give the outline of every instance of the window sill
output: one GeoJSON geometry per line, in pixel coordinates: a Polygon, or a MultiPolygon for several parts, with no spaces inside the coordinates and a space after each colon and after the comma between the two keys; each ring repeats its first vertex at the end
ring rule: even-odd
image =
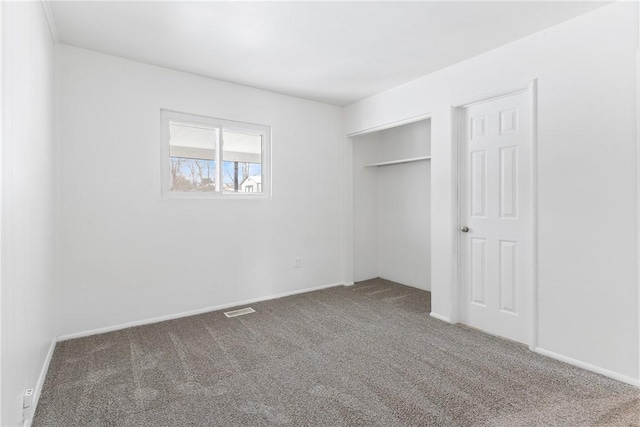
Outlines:
{"type": "Polygon", "coordinates": [[[164,200],[266,200],[271,199],[271,194],[263,193],[258,194],[238,193],[212,193],[184,192],[170,192],[162,194],[161,199],[164,200]]]}

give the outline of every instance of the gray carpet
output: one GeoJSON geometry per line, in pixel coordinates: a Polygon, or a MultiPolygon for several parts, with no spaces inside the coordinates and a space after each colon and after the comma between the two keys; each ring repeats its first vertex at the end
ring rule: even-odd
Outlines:
{"type": "Polygon", "coordinates": [[[335,426],[640,426],[640,390],[530,352],[525,346],[429,318],[430,293],[378,279],[346,287],[338,287],[250,305],[258,312],[232,319],[215,312],[58,343],[56,348],[34,420],[34,426],[260,426],[264,425],[335,426]]]}

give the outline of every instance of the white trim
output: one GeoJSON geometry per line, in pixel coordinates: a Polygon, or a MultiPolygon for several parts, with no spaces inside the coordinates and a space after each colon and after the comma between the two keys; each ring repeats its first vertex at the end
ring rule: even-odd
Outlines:
{"type": "Polygon", "coordinates": [[[640,380],[609,370],[575,359],[550,351],[536,346],[533,351],[544,356],[549,357],[585,370],[591,371],[613,379],[619,381],[638,387],[640,387],[640,380]]]}
{"type": "Polygon", "coordinates": [[[454,185],[456,194],[454,214],[455,226],[453,232],[455,232],[453,261],[452,316],[455,322],[459,321],[462,307],[461,292],[461,246],[460,242],[461,236],[458,231],[461,225],[461,205],[460,201],[461,171],[460,165],[461,159],[462,134],[461,129],[462,124],[460,111],[469,106],[486,102],[525,92],[528,94],[529,118],[529,139],[531,144],[532,200],[531,212],[532,216],[531,241],[532,282],[528,290],[529,296],[529,338],[527,343],[532,351],[536,348],[538,340],[538,241],[537,237],[538,223],[537,151],[537,77],[525,83],[510,86],[501,90],[497,90],[463,100],[452,104],[452,146],[455,152],[453,166],[454,185]]]}
{"type": "Polygon", "coordinates": [[[532,280],[530,292],[530,302],[529,347],[532,351],[538,344],[538,320],[539,316],[538,297],[539,293],[538,282],[538,249],[539,251],[538,238],[539,197],[538,190],[538,115],[537,92],[537,79],[533,79],[528,86],[529,108],[529,135],[531,146],[531,159],[532,181],[531,185],[532,191],[532,224],[530,237],[531,241],[532,257],[532,280]]]}
{"type": "Polygon", "coordinates": [[[62,335],[58,337],[58,342],[62,341],[105,333],[132,327],[156,323],[210,312],[235,307],[246,305],[258,302],[270,300],[294,295],[306,293],[338,286],[343,286],[344,284],[340,282],[308,288],[270,295],[251,299],[213,306],[172,314],[165,315],[121,324],[74,333],[62,335]]]}
{"type": "Polygon", "coordinates": [[[353,137],[367,134],[396,127],[424,120],[431,118],[431,113],[426,113],[420,115],[380,125],[347,134],[347,137],[351,138],[353,137]]]}
{"type": "Polygon", "coordinates": [[[452,103],[452,107],[457,108],[462,108],[477,104],[495,100],[506,97],[529,90],[532,82],[537,79],[533,79],[526,82],[515,84],[478,95],[462,99],[452,103]]]}
{"type": "MultiPolygon", "coordinates": [[[[10,63],[4,56],[8,56],[7,51],[7,47],[8,43],[5,43],[4,34],[9,33],[6,29],[5,25],[11,27],[11,22],[4,24],[3,16],[6,16],[4,10],[7,6],[7,2],[0,2],[0,384],[2,384],[2,376],[3,357],[2,353],[4,336],[3,332],[4,328],[4,301],[3,290],[6,285],[5,274],[6,270],[5,265],[5,256],[6,252],[5,247],[5,202],[4,177],[5,169],[4,165],[5,153],[5,147],[7,136],[5,133],[5,113],[9,108],[9,101],[6,96],[5,87],[5,80],[7,79],[5,67],[10,63]]],[[[2,387],[0,387],[0,424],[2,421],[2,408],[3,396],[2,387]]]]}
{"type": "Polygon", "coordinates": [[[454,323],[448,317],[438,314],[434,312],[432,312],[431,311],[430,316],[441,321],[443,321],[451,324],[454,323]]]}
{"type": "Polygon", "coordinates": [[[271,196],[267,194],[257,193],[248,193],[239,191],[238,193],[231,193],[227,192],[223,193],[211,192],[169,192],[160,198],[163,200],[232,200],[236,199],[241,200],[270,200],[271,196]]]}
{"type": "Polygon", "coordinates": [[[352,286],[356,283],[354,282],[345,282],[344,284],[343,282],[343,286],[348,287],[352,286]]]}
{"type": "MultiPolygon", "coordinates": [[[[216,189],[219,195],[224,193],[224,164],[223,160],[224,140],[224,134],[222,124],[219,125],[218,132],[218,141],[216,147],[215,153],[216,189]]],[[[164,182],[167,186],[167,190],[164,195],[166,197],[170,195],[189,195],[188,193],[170,192],[168,186],[168,176],[163,177],[164,182]]],[[[163,124],[167,132],[167,139],[162,142],[170,149],[169,126],[169,122],[163,124]]],[[[167,158],[166,156],[162,161],[166,162],[167,158]]]]}
{"type": "MultiPolygon", "coordinates": [[[[636,237],[637,281],[638,288],[637,311],[640,311],[640,48],[636,52],[636,113],[637,117],[636,126],[636,187],[637,185],[636,194],[636,229],[636,237]]],[[[638,374],[640,379],[640,312],[638,318],[638,374]]],[[[640,7],[639,9],[639,21],[640,19],[640,7]]],[[[640,45],[640,37],[639,39],[639,47],[640,45]]]]}
{"type": "Polygon", "coordinates": [[[41,4],[43,9],[50,33],[54,43],[59,43],[59,38],[57,26],[55,20],[49,1],[41,0],[41,4]]]}
{"type": "Polygon", "coordinates": [[[50,364],[58,339],[54,337],[52,341],[39,376],[34,393],[33,402],[31,408],[30,418],[24,421],[23,427],[30,427],[37,408],[38,403],[50,364]]]}
{"type": "Polygon", "coordinates": [[[458,323],[461,317],[460,312],[459,293],[461,285],[460,272],[461,261],[460,240],[460,235],[459,231],[460,225],[460,208],[461,204],[460,195],[460,172],[461,168],[460,143],[461,133],[459,130],[460,125],[459,112],[461,107],[451,106],[451,136],[453,141],[451,145],[453,158],[451,164],[453,180],[452,186],[452,190],[455,196],[452,201],[453,205],[452,210],[454,214],[452,232],[453,249],[451,270],[452,284],[450,291],[451,303],[451,319],[453,323],[458,323]]]}
{"type": "Polygon", "coordinates": [[[368,164],[364,165],[365,168],[372,167],[376,167],[393,165],[409,163],[421,161],[430,160],[432,156],[421,156],[423,157],[418,157],[402,159],[390,161],[368,164]]]}

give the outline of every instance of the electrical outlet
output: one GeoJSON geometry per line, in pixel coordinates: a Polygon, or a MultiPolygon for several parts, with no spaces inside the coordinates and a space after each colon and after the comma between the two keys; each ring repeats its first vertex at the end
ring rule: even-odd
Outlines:
{"type": "Polygon", "coordinates": [[[33,389],[27,389],[23,397],[23,420],[25,421],[30,419],[32,414],[32,409],[31,407],[33,403],[33,396],[34,392],[33,389]]]}
{"type": "Polygon", "coordinates": [[[303,267],[303,262],[302,258],[295,258],[294,261],[294,268],[299,268],[303,267]]]}
{"type": "Polygon", "coordinates": [[[34,393],[33,389],[27,389],[25,392],[23,400],[23,408],[28,408],[32,406],[33,397],[33,393],[34,393]]]}

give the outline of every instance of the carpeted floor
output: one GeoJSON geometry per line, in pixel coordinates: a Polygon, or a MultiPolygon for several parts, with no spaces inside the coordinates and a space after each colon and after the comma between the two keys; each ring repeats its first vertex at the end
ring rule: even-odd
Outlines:
{"type": "Polygon", "coordinates": [[[220,311],[58,343],[56,348],[34,420],[34,426],[253,426],[270,425],[313,426],[640,426],[640,390],[615,381],[532,353],[525,346],[429,318],[430,293],[377,279],[347,287],[338,287],[250,305],[258,312],[229,320],[220,311]]]}

